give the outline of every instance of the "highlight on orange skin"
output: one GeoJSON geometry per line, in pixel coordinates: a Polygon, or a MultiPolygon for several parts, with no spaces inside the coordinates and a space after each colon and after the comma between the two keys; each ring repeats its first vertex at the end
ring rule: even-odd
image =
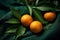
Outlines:
{"type": "Polygon", "coordinates": [[[22,16],[21,19],[21,23],[25,26],[29,26],[30,24],[33,20],[33,19],[30,15],[26,14],[22,16]]]}
{"type": "Polygon", "coordinates": [[[30,25],[30,30],[34,33],[38,33],[42,31],[43,27],[42,28],[42,23],[38,21],[33,21],[30,25]]]}
{"type": "Polygon", "coordinates": [[[52,21],[56,18],[56,14],[53,12],[46,12],[44,15],[44,19],[46,19],[48,21],[52,21]]]}

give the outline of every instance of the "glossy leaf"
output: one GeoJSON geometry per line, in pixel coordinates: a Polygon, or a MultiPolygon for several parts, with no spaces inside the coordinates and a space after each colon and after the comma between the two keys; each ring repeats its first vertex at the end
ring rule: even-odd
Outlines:
{"type": "Polygon", "coordinates": [[[54,3],[53,1],[54,5],[58,6],[58,1],[54,1],[54,3]]]}
{"type": "Polygon", "coordinates": [[[9,34],[2,40],[15,40],[15,34],[9,34]]]}
{"type": "Polygon", "coordinates": [[[47,24],[44,28],[44,30],[48,30],[53,24],[54,23],[50,24],[47,24]]]}
{"type": "Polygon", "coordinates": [[[6,14],[6,11],[2,10],[0,10],[0,14],[1,12],[0,17],[0,18],[6,14]]]}
{"type": "Polygon", "coordinates": [[[20,25],[17,30],[16,33],[17,37],[16,35],[16,39],[21,36],[25,33],[26,29],[23,25],[20,25]]]}
{"type": "Polygon", "coordinates": [[[12,16],[12,13],[11,12],[5,13],[4,14],[2,13],[1,15],[0,22],[1,20],[6,20],[7,19],[9,19],[12,16]],[[3,15],[2,15],[3,14],[3,15]]]}
{"type": "Polygon", "coordinates": [[[29,12],[32,17],[32,8],[29,6],[28,5],[29,12]]]}
{"type": "Polygon", "coordinates": [[[36,5],[38,5],[39,0],[36,0],[35,6],[36,5]]]}
{"type": "Polygon", "coordinates": [[[14,29],[7,29],[6,33],[15,33],[16,31],[16,29],[12,28],[14,29]]]}
{"type": "Polygon", "coordinates": [[[7,20],[9,21],[5,21],[5,23],[14,24],[15,24],[19,23],[18,19],[12,18],[12,19],[7,20]]]}
{"type": "Polygon", "coordinates": [[[51,11],[49,10],[53,11],[57,11],[59,9],[49,7],[43,6],[39,6],[41,7],[32,7],[42,11],[51,11]]]}
{"type": "Polygon", "coordinates": [[[28,4],[27,0],[25,0],[27,7],[31,16],[32,16],[32,7],[28,4]]]}
{"type": "Polygon", "coordinates": [[[15,17],[19,19],[21,16],[20,11],[15,9],[12,7],[10,7],[12,13],[15,17]]]}
{"type": "Polygon", "coordinates": [[[15,40],[15,36],[12,36],[8,39],[11,40],[15,40]]]}
{"type": "Polygon", "coordinates": [[[48,23],[44,20],[42,15],[41,12],[34,9],[33,10],[33,14],[36,19],[37,20],[38,20],[44,24],[48,23]]]}
{"type": "Polygon", "coordinates": [[[14,7],[15,9],[20,10],[20,14],[23,14],[28,12],[27,7],[25,6],[20,6],[18,7],[14,7]]]}

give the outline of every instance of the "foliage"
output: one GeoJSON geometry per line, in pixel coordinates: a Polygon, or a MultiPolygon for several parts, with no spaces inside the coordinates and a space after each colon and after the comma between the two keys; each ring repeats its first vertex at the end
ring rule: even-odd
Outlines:
{"type": "MultiPolygon", "coordinates": [[[[31,2],[28,0],[29,1],[25,0],[14,0],[16,1],[12,0],[7,0],[9,1],[5,0],[5,2],[3,1],[1,1],[2,7],[2,11],[0,7],[0,14],[1,12],[0,17],[0,40],[16,40],[20,37],[24,35],[25,35],[26,31],[27,33],[26,29],[28,28],[26,28],[21,24],[19,20],[23,14],[28,13],[32,16],[34,16],[35,19],[38,18],[36,19],[40,21],[44,24],[46,24],[49,23],[43,19],[43,14],[42,16],[43,13],[41,12],[46,11],[55,11],[53,12],[58,11],[60,10],[60,8],[59,10],[60,6],[58,4],[58,0],[52,0],[54,1],[47,0],[49,1],[45,0],[33,0],[33,2],[31,2]],[[9,11],[7,11],[8,10],[9,8],[9,11]],[[6,10],[5,9],[6,7],[6,10]],[[8,13],[7,14],[7,12],[8,12],[8,13]]],[[[47,29],[48,30],[46,26],[44,29],[47,29]]],[[[45,32],[44,36],[46,34],[45,32]]],[[[47,25],[47,26],[48,26],[49,25],[47,25]]]]}

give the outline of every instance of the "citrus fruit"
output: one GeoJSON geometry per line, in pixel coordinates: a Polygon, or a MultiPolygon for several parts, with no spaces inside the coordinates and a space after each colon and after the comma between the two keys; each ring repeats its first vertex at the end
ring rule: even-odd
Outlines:
{"type": "Polygon", "coordinates": [[[42,23],[38,21],[33,21],[30,25],[30,30],[34,33],[38,33],[42,31],[42,23]]]}
{"type": "Polygon", "coordinates": [[[21,19],[21,23],[25,26],[29,26],[30,24],[33,20],[33,19],[30,15],[26,14],[22,16],[21,19]]]}
{"type": "Polygon", "coordinates": [[[56,18],[56,14],[53,12],[46,12],[44,15],[44,19],[46,19],[48,21],[52,21],[56,18]]]}

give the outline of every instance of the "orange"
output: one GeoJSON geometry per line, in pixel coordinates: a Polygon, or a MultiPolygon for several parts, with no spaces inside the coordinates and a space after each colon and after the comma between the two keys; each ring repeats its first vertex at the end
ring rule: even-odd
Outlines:
{"type": "Polygon", "coordinates": [[[30,25],[30,30],[34,33],[38,33],[42,31],[42,23],[38,21],[33,21],[30,25]]]}
{"type": "Polygon", "coordinates": [[[48,21],[52,21],[56,18],[56,14],[53,12],[46,12],[44,15],[44,19],[46,19],[48,21]]]}
{"type": "Polygon", "coordinates": [[[26,14],[22,16],[21,19],[21,23],[25,26],[29,26],[30,24],[33,20],[33,19],[30,15],[26,14]]]}

